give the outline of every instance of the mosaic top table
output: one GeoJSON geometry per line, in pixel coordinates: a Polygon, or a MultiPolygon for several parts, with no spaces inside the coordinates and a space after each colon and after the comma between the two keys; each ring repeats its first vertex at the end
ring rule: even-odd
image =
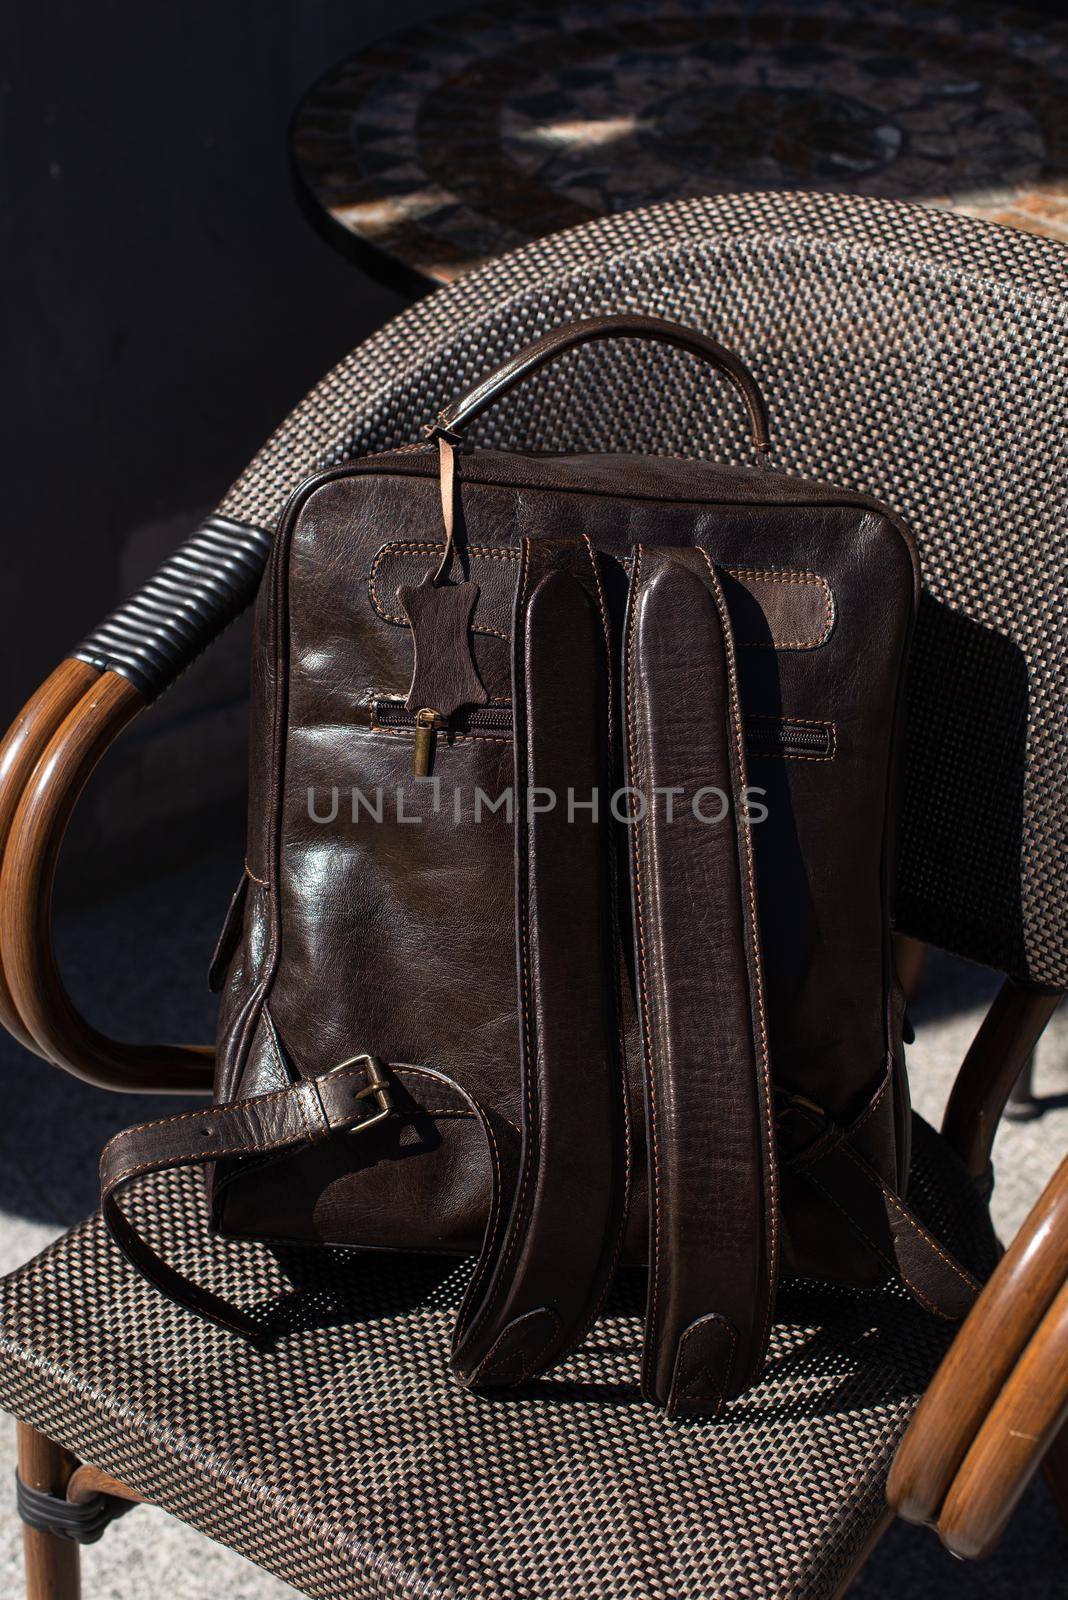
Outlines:
{"type": "Polygon", "coordinates": [[[446,282],[516,245],[600,215],[666,199],[767,188],[833,190],[907,199],[958,209],[1068,241],[1068,24],[1052,14],[965,0],[943,6],[916,0],[585,0],[564,4],[512,1],[460,10],[375,44],[337,66],[311,89],[293,121],[293,152],[298,174],[334,231],[359,246],[387,277],[417,293],[446,282]]]}

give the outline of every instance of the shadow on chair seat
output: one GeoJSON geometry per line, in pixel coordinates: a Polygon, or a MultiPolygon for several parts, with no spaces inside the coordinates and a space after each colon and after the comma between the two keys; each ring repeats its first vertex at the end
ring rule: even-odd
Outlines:
{"type": "MultiPolygon", "coordinates": [[[[262,1248],[207,1239],[200,1185],[188,1175],[167,1175],[140,1190],[141,1220],[181,1268],[244,1305],[260,1307],[273,1342],[260,1350],[166,1302],[129,1268],[94,1217],[0,1284],[0,1403],[145,1496],[312,1594],[585,1597],[715,1594],[761,1597],[833,1595],[884,1518],[884,1483],[894,1448],[953,1331],[921,1312],[898,1289],[861,1293],[784,1285],[766,1378],[718,1423],[671,1423],[637,1397],[641,1328],[638,1294],[625,1283],[584,1348],[559,1371],[508,1400],[471,1396],[446,1375],[449,1333],[468,1270],[467,1263],[262,1248]]],[[[918,1210],[977,1272],[989,1273],[997,1251],[982,1199],[941,1140],[917,1119],[911,1196],[918,1210]]]]}

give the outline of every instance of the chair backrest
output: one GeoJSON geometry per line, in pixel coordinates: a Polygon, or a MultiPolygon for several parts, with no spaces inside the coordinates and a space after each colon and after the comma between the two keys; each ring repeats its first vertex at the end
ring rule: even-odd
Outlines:
{"type": "MultiPolygon", "coordinates": [[[[691,323],[738,350],[763,385],[773,421],[773,465],[874,493],[908,517],[920,543],[925,589],[912,662],[897,918],[900,929],[1033,982],[1068,987],[1068,826],[1065,445],[1068,248],[1043,239],[917,206],[825,195],[750,194],[672,204],[599,221],[523,248],[419,303],[350,355],[294,411],[242,475],[219,508],[220,525],[269,532],[291,487],[316,467],[414,439],[440,406],[517,347],[562,320],[625,307],[691,323]]],[[[676,352],[623,342],[579,350],[518,391],[479,423],[478,440],[509,448],[630,450],[746,460],[746,435],[733,399],[710,390],[706,372],[676,352]]]]}

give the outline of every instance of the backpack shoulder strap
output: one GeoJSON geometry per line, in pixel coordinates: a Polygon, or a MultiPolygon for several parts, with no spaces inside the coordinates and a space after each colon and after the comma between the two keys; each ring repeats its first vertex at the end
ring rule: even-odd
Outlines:
{"type": "Polygon", "coordinates": [[[517,1385],[562,1359],[586,1334],[608,1290],[621,1245],[629,1171],[629,1138],[616,987],[615,880],[608,809],[614,753],[608,623],[595,556],[587,540],[581,539],[527,539],[523,546],[513,629],[513,711],[515,771],[516,919],[523,1130],[521,1163],[510,1213],[494,1249],[485,1251],[464,1310],[453,1355],[454,1372],[472,1388],[517,1385]]]}
{"type": "Polygon", "coordinates": [[[747,778],[731,629],[718,577],[701,549],[637,547],[633,568],[624,647],[624,704],[628,785],[635,791],[631,869],[649,1149],[650,1255],[643,1388],[672,1414],[713,1415],[754,1381],[763,1364],[769,1336],[778,1252],[774,1129],[752,847],[744,801],[747,778]]]}

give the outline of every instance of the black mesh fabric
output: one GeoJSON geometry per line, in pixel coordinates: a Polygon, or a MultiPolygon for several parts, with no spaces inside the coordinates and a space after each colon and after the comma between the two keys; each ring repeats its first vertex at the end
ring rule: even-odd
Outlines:
{"type": "MultiPolygon", "coordinates": [[[[582,1350],[561,1369],[510,1398],[476,1398],[445,1374],[449,1334],[468,1265],[414,1258],[366,1258],[335,1251],[283,1251],[205,1239],[201,1185],[189,1175],[167,1175],[144,1184],[131,1209],[180,1269],[258,1313],[266,1339],[260,1350],[172,1305],[136,1275],[92,1218],[0,1285],[0,1403],[192,1524],[314,1596],[469,1600],[713,1600],[816,1600],[833,1595],[879,1524],[891,1455],[952,1334],[894,1288],[863,1294],[788,1283],[782,1290],[768,1368],[759,1387],[731,1405],[723,1422],[671,1423],[637,1397],[641,1326],[638,1286],[624,1283],[582,1350]]],[[[986,1210],[967,1175],[932,1131],[917,1120],[911,1198],[925,1219],[982,1276],[997,1254],[986,1210]]]]}

